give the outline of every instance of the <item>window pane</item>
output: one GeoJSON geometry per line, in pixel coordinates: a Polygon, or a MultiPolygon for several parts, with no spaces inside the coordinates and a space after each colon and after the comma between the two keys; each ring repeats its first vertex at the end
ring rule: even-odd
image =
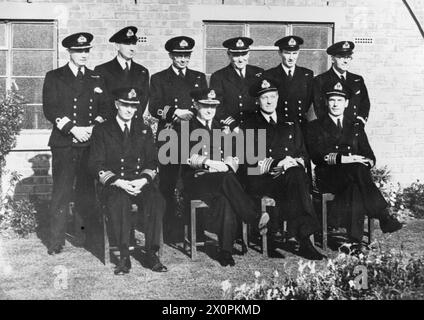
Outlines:
{"type": "Polygon", "coordinates": [[[311,69],[314,71],[314,75],[317,75],[324,72],[325,71],[329,68],[328,60],[328,56],[324,50],[312,50],[308,51],[301,51],[297,62],[298,65],[311,69]]]}
{"type": "Polygon", "coordinates": [[[222,48],[222,42],[229,38],[236,37],[244,35],[244,24],[234,25],[223,25],[217,24],[219,25],[206,25],[206,48],[222,48]]]}
{"type": "Polygon", "coordinates": [[[40,105],[27,105],[25,109],[23,122],[22,127],[24,129],[50,129],[51,125],[45,118],[42,110],[42,106],[40,105]]]}
{"type": "Polygon", "coordinates": [[[250,26],[250,36],[254,41],[253,46],[274,46],[275,41],[285,36],[287,27],[286,25],[270,24],[254,24],[250,26]]]}
{"type": "Polygon", "coordinates": [[[52,49],[54,40],[54,25],[40,24],[13,24],[13,48],[39,48],[52,49]]]}
{"type": "Polygon", "coordinates": [[[12,75],[17,76],[44,76],[47,71],[53,69],[53,51],[13,51],[13,58],[12,75]]]}
{"type": "Polygon", "coordinates": [[[278,50],[272,51],[258,51],[254,50],[256,51],[250,51],[250,55],[249,64],[259,66],[265,69],[266,70],[276,66],[281,63],[281,58],[278,54],[278,50]]]}
{"type": "Polygon", "coordinates": [[[316,25],[312,26],[293,26],[293,34],[301,37],[304,39],[304,43],[301,48],[310,49],[326,49],[329,45],[331,43],[330,39],[331,35],[331,29],[327,26],[323,26],[316,25]]]}
{"type": "Polygon", "coordinates": [[[0,99],[1,99],[6,91],[6,78],[0,78],[0,99]]]}
{"type": "Polygon", "coordinates": [[[210,74],[224,67],[229,64],[228,56],[227,55],[226,50],[206,50],[206,74],[210,74]]]}
{"type": "Polygon", "coordinates": [[[33,104],[36,103],[42,103],[42,88],[44,79],[42,78],[13,78],[16,83],[19,89],[19,94],[23,95],[25,102],[33,104]]]}
{"type": "Polygon", "coordinates": [[[2,23],[0,23],[0,47],[5,47],[6,45],[6,24],[2,23]]]}
{"type": "Polygon", "coordinates": [[[0,76],[2,76],[6,75],[6,51],[0,51],[0,76]]]}

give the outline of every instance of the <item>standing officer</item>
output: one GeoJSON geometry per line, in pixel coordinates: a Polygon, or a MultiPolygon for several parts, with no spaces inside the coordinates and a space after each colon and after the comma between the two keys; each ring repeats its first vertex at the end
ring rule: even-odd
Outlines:
{"type": "Polygon", "coordinates": [[[73,187],[75,182],[75,207],[81,216],[87,220],[88,215],[94,213],[93,205],[94,197],[94,181],[88,172],[87,165],[90,141],[93,126],[104,121],[108,114],[108,101],[103,82],[100,77],[86,67],[93,35],[89,33],[81,32],[69,36],[62,40],[62,45],[69,51],[70,59],[68,64],[55,70],[49,71],[46,75],[43,88],[43,109],[45,117],[54,125],[49,142],[52,153],[53,190],[50,211],[51,218],[50,225],[50,243],[48,247],[48,254],[60,253],[65,243],[66,215],[68,204],[71,200],[73,187]]]}
{"type": "Polygon", "coordinates": [[[346,227],[354,250],[360,250],[363,233],[364,216],[367,215],[380,220],[380,226],[383,233],[398,231],[402,226],[398,221],[390,216],[387,210],[387,203],[373,181],[369,170],[375,165],[376,159],[365,132],[363,126],[347,117],[345,109],[349,106],[349,98],[352,93],[348,88],[339,81],[324,88],[327,104],[327,114],[309,123],[306,140],[311,157],[316,166],[315,170],[318,188],[323,192],[330,192],[335,194],[335,199],[329,213],[329,224],[335,227],[341,226],[346,227]]]}
{"type": "Polygon", "coordinates": [[[352,58],[353,50],[355,46],[353,42],[349,41],[341,41],[330,46],[327,50],[328,55],[330,55],[332,60],[332,67],[326,72],[317,76],[314,80],[313,91],[314,109],[317,117],[320,118],[327,115],[327,109],[325,87],[338,81],[350,88],[352,95],[349,100],[349,103],[345,111],[345,116],[359,124],[364,126],[368,119],[370,107],[370,102],[367,89],[362,76],[354,74],[348,71],[352,58]]]}
{"type": "Polygon", "coordinates": [[[306,115],[311,105],[312,99],[313,71],[309,69],[296,65],[299,54],[300,45],[304,43],[303,39],[297,36],[292,35],[280,39],[273,44],[279,47],[279,54],[282,59],[282,64],[264,72],[264,76],[274,79],[277,85],[279,97],[277,113],[282,116],[283,121],[298,122],[303,129],[307,123],[306,115]]]}
{"type": "MultiPolygon", "coordinates": [[[[109,93],[118,88],[125,87],[134,87],[141,93],[140,100],[140,106],[137,110],[135,117],[141,119],[148,102],[149,82],[149,72],[147,68],[133,61],[133,58],[136,52],[138,38],[136,34],[137,32],[137,28],[133,26],[128,26],[115,33],[108,41],[116,44],[117,56],[110,61],[100,65],[95,68],[95,71],[99,73],[103,78],[107,89],[109,93]]],[[[115,114],[116,112],[113,99],[111,99],[111,113],[115,114]]]]}
{"type": "Polygon", "coordinates": [[[129,245],[131,229],[131,204],[137,204],[139,208],[143,207],[145,232],[145,246],[147,253],[147,264],[154,272],[164,272],[168,269],[161,263],[157,255],[160,245],[160,237],[162,226],[162,221],[165,204],[163,197],[152,182],[155,177],[157,168],[157,152],[150,128],[141,121],[132,121],[137,109],[140,105],[139,95],[134,87],[117,89],[113,92],[117,111],[116,117],[107,121],[94,129],[89,162],[89,166],[92,174],[98,177],[103,188],[101,197],[106,206],[111,221],[113,233],[120,251],[120,259],[114,273],[119,274],[128,273],[131,267],[129,252],[129,245]]]}
{"type": "MultiPolygon", "coordinates": [[[[247,189],[250,194],[260,196],[267,195],[276,200],[280,207],[282,212],[286,215],[288,224],[288,232],[300,242],[300,252],[306,259],[321,260],[324,256],[314,247],[309,238],[314,233],[319,230],[319,224],[313,206],[309,191],[309,180],[305,171],[305,163],[307,155],[302,133],[299,125],[295,122],[287,122],[285,116],[276,112],[278,98],[279,98],[277,85],[272,79],[264,77],[250,88],[250,94],[258,99],[259,109],[250,117],[246,119],[242,128],[246,130],[255,130],[254,141],[246,144],[246,149],[252,147],[252,142],[255,149],[259,144],[261,131],[265,130],[266,146],[266,153],[265,158],[256,163],[248,163],[247,178],[247,189]],[[248,172],[255,166],[259,172],[248,172]]],[[[259,154],[257,149],[254,154],[259,154]]]]}
{"type": "MultiPolygon", "coordinates": [[[[172,62],[170,67],[151,76],[149,111],[151,115],[159,119],[157,134],[162,130],[168,128],[172,128],[178,131],[180,122],[190,120],[193,116],[193,101],[190,95],[190,91],[194,89],[202,89],[207,88],[206,78],[205,74],[188,68],[188,66],[195,42],[192,38],[185,36],[180,36],[169,39],[166,43],[164,48],[169,52],[169,56],[172,62]]],[[[180,164],[161,164],[159,168],[160,184],[160,189],[166,200],[167,206],[164,223],[165,223],[165,236],[169,233],[175,213],[174,194],[177,180],[179,174],[180,164]]],[[[158,142],[159,147],[165,142],[158,142]]]]}
{"type": "Polygon", "coordinates": [[[227,49],[227,54],[230,61],[229,65],[213,73],[210,80],[210,86],[222,92],[222,105],[217,110],[216,119],[226,126],[228,126],[231,131],[243,122],[243,118],[249,113],[255,112],[256,108],[255,99],[248,94],[249,87],[256,81],[258,76],[263,72],[262,68],[248,64],[250,46],[253,42],[252,38],[242,37],[235,37],[227,40],[223,42],[223,46],[227,49]]]}
{"type": "MultiPolygon", "coordinates": [[[[203,139],[208,141],[200,151],[191,153],[186,165],[183,165],[182,175],[185,188],[191,199],[201,199],[208,205],[209,209],[205,218],[207,228],[218,235],[220,250],[218,260],[222,266],[235,265],[232,255],[233,243],[236,235],[238,218],[257,227],[261,233],[266,232],[265,227],[270,218],[267,212],[256,212],[253,202],[245,193],[235,174],[238,168],[238,158],[223,154],[223,150],[227,149],[225,145],[226,140],[218,139],[222,126],[215,118],[216,111],[220,106],[220,102],[217,96],[219,91],[212,89],[204,89],[202,90],[195,90],[191,92],[197,112],[196,116],[189,123],[189,132],[204,132],[199,137],[202,143],[206,143],[203,139]]],[[[191,141],[189,145],[193,148],[200,141],[191,141]]],[[[231,145],[232,150],[232,140],[227,140],[231,145]]]]}

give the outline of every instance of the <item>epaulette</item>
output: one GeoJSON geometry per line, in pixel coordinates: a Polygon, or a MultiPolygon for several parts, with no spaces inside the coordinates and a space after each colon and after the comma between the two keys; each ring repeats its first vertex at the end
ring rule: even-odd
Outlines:
{"type": "Polygon", "coordinates": [[[92,78],[100,78],[100,75],[93,75],[95,74],[91,75],[92,78]]]}

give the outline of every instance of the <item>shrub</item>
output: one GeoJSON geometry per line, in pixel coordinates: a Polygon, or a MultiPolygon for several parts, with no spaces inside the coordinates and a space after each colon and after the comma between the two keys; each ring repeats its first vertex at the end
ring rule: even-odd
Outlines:
{"type": "Polygon", "coordinates": [[[11,231],[15,234],[21,237],[26,237],[31,233],[36,231],[37,226],[37,222],[35,214],[36,212],[35,207],[32,202],[26,199],[17,200],[13,198],[13,190],[17,182],[20,180],[21,176],[17,172],[12,172],[8,191],[1,197],[0,210],[0,231],[5,232],[11,231]]]}
{"type": "Polygon", "coordinates": [[[329,260],[322,270],[317,270],[315,262],[299,260],[297,273],[295,277],[282,273],[282,276],[276,270],[270,278],[261,277],[259,272],[255,271],[255,281],[251,284],[243,284],[233,289],[231,283],[227,280],[222,283],[223,297],[239,300],[252,300],[257,299],[266,300],[347,300],[368,299],[375,300],[398,299],[416,299],[423,298],[424,280],[424,256],[417,257],[400,252],[373,252],[358,255],[358,257],[341,253],[333,260],[329,260]]]}
{"type": "Polygon", "coordinates": [[[413,183],[408,187],[404,189],[402,195],[404,204],[412,213],[416,218],[424,218],[424,185],[418,180],[413,183]]]}

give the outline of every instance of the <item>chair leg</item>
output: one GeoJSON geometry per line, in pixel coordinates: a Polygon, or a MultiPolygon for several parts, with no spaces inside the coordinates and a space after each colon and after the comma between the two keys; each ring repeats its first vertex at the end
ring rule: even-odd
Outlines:
{"type": "Polygon", "coordinates": [[[369,217],[368,220],[368,243],[371,244],[373,239],[374,225],[374,219],[369,217]]]}
{"type": "Polygon", "coordinates": [[[159,257],[162,257],[163,255],[163,249],[164,245],[163,236],[163,226],[160,230],[160,236],[159,249],[158,253],[159,257]]]}
{"type": "Polygon", "coordinates": [[[242,225],[242,253],[245,254],[248,250],[248,227],[247,223],[243,222],[242,225]]]}
{"type": "Polygon", "coordinates": [[[286,243],[287,241],[287,222],[285,219],[283,222],[283,243],[286,243]]]}
{"type": "Polygon", "coordinates": [[[110,255],[110,251],[109,240],[107,230],[107,219],[105,214],[103,212],[103,224],[104,242],[104,251],[105,261],[105,265],[109,265],[111,262],[110,255]]]}
{"type": "Polygon", "coordinates": [[[265,258],[268,257],[267,239],[267,234],[266,233],[262,235],[262,254],[265,258]]]}
{"type": "Polygon", "coordinates": [[[191,207],[191,218],[190,216],[191,222],[191,235],[190,239],[191,243],[191,258],[192,260],[196,260],[197,258],[197,254],[196,241],[197,243],[196,234],[196,208],[192,206],[191,207]]]}

